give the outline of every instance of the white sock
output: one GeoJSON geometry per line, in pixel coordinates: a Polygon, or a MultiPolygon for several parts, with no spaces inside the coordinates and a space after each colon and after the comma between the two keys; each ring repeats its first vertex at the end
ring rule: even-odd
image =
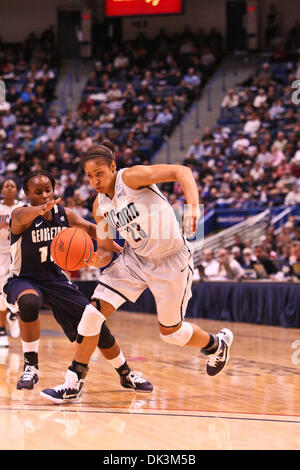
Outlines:
{"type": "Polygon", "coordinates": [[[125,362],[125,358],[122,352],[120,352],[120,353],[116,358],[109,360],[108,360],[115,369],[117,369],[122,366],[125,362]]]}
{"type": "Polygon", "coordinates": [[[40,339],[37,340],[32,342],[26,342],[22,340],[21,341],[22,345],[23,353],[34,352],[38,353],[38,351],[40,339]]]}

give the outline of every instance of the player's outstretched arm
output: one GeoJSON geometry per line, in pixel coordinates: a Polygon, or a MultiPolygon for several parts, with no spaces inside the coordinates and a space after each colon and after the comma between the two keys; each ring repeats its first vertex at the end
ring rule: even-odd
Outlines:
{"type": "Polygon", "coordinates": [[[54,207],[54,205],[61,203],[61,198],[58,198],[46,203],[46,204],[36,206],[20,207],[16,208],[11,215],[11,229],[12,233],[17,234],[21,233],[29,227],[32,223],[34,219],[40,215],[43,216],[54,207]]]}
{"type": "Polygon", "coordinates": [[[122,177],[126,185],[133,189],[140,189],[146,186],[159,183],[176,181],[180,184],[186,199],[183,223],[183,229],[188,236],[192,236],[195,232],[201,215],[199,203],[199,195],[197,186],[191,170],[189,168],[182,165],[170,164],[159,164],[148,166],[138,165],[124,170],[122,177]]]}
{"type": "Polygon", "coordinates": [[[148,166],[138,165],[124,170],[123,175],[123,180],[127,186],[133,189],[140,189],[144,186],[166,182],[177,181],[181,186],[186,198],[188,204],[199,204],[199,200],[198,189],[191,171],[187,166],[172,164],[160,164],[148,166]]]}

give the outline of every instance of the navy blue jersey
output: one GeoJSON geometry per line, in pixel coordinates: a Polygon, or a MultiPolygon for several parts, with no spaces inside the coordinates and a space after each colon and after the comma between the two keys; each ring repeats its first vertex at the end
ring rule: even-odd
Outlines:
{"type": "Polygon", "coordinates": [[[52,220],[47,220],[40,215],[34,219],[30,227],[26,229],[23,233],[17,235],[11,234],[11,238],[10,253],[12,261],[10,268],[10,277],[15,276],[29,278],[33,280],[43,281],[50,280],[56,280],[62,277],[67,279],[61,268],[56,265],[51,257],[50,248],[51,243],[55,236],[62,230],[70,226],[67,217],[64,207],[59,205],[55,205],[52,210],[52,220]]]}

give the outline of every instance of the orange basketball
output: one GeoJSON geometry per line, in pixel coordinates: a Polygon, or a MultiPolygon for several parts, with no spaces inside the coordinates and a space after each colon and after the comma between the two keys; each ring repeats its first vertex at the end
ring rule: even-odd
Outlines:
{"type": "Polygon", "coordinates": [[[91,237],[84,231],[78,228],[70,227],[59,232],[51,243],[51,254],[54,262],[64,270],[71,271],[77,271],[85,266],[85,260],[90,259],[94,250],[94,246],[91,237]]]}

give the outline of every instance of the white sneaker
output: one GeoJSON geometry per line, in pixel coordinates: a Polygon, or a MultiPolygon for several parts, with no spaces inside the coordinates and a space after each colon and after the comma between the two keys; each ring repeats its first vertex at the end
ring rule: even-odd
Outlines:
{"type": "Polygon", "coordinates": [[[77,373],[72,371],[69,368],[65,374],[65,380],[64,384],[59,385],[52,388],[45,389],[39,393],[41,396],[55,403],[61,404],[62,403],[80,403],[82,399],[82,390],[84,383],[84,373],[82,378],[78,377],[77,373]]]}
{"type": "Polygon", "coordinates": [[[233,333],[228,329],[224,328],[216,335],[219,339],[219,345],[217,351],[209,356],[206,367],[206,371],[209,376],[214,376],[218,374],[223,371],[228,362],[229,358],[229,352],[233,339],[233,333]]]}
{"type": "Polygon", "coordinates": [[[7,348],[9,347],[8,336],[6,332],[7,331],[1,331],[0,334],[0,347],[3,348],[7,348]]]}
{"type": "Polygon", "coordinates": [[[6,317],[9,329],[10,336],[13,338],[18,338],[20,335],[20,330],[19,323],[17,315],[13,314],[10,312],[9,312],[6,317]]]}

